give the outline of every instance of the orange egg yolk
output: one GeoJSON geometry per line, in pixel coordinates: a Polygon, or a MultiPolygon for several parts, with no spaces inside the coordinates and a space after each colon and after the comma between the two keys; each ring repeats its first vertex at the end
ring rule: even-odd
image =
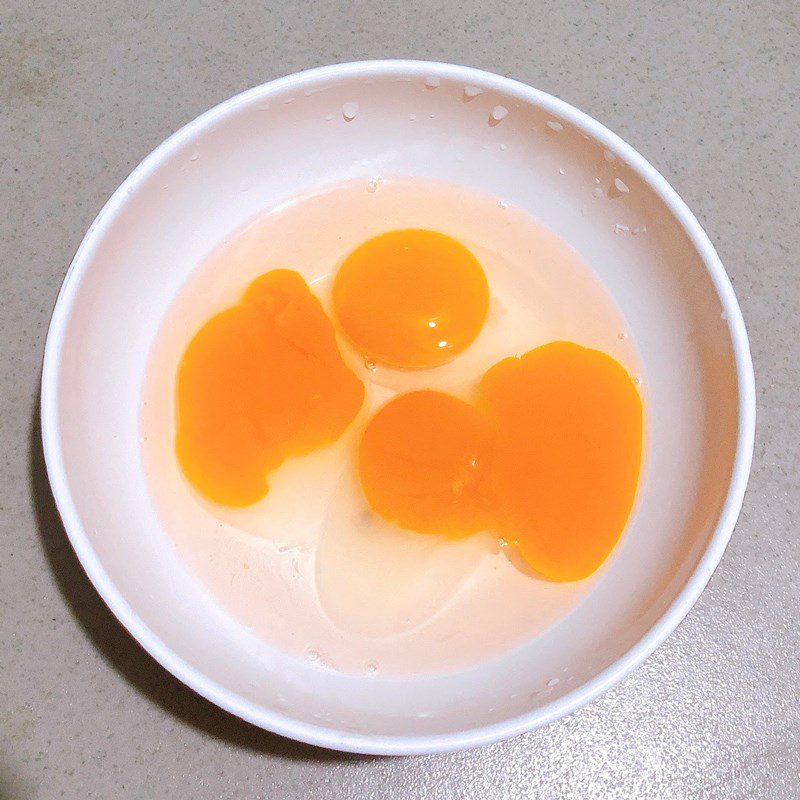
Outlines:
{"type": "Polygon", "coordinates": [[[358,413],[364,397],[364,385],[345,365],[337,347],[332,324],[300,275],[288,269],[265,273],[248,287],[240,303],[212,317],[194,336],[180,361],[177,379],[177,420],[176,453],[186,478],[207,499],[230,506],[244,506],[260,500],[268,492],[267,475],[288,457],[305,454],[338,438],[358,413]]]}
{"type": "Polygon", "coordinates": [[[359,476],[369,505],[381,516],[411,530],[461,536],[484,529],[489,520],[485,502],[485,482],[493,448],[493,436],[486,419],[469,404],[444,393],[426,390],[403,395],[386,404],[372,419],[364,432],[359,451],[359,476]]]}
{"type": "Polygon", "coordinates": [[[346,258],[338,272],[333,286],[333,306],[337,321],[354,346],[368,359],[398,368],[426,368],[443,364],[465,349],[478,335],[487,314],[489,299],[488,284],[481,265],[469,250],[451,237],[433,231],[411,229],[388,232],[369,240],[357,248],[346,258]]]}
{"type": "Polygon", "coordinates": [[[556,581],[576,580],[590,575],[604,562],[619,538],[631,512],[638,481],[642,450],[642,402],[632,378],[618,362],[604,353],[567,342],[556,342],[531,350],[520,359],[509,358],[489,369],[479,386],[483,405],[499,432],[497,457],[494,462],[493,484],[499,514],[498,525],[516,545],[525,560],[538,574],[556,581]]]}
{"type": "Polygon", "coordinates": [[[397,397],[381,409],[365,429],[359,454],[359,474],[367,501],[375,512],[403,527],[420,532],[462,535],[483,530],[493,530],[517,547],[524,560],[541,576],[558,582],[586,578],[604,562],[620,536],[632,508],[639,475],[642,447],[642,402],[631,378],[622,366],[606,354],[567,342],[555,342],[498,363],[482,378],[477,407],[438,392],[423,391],[397,397]]]}

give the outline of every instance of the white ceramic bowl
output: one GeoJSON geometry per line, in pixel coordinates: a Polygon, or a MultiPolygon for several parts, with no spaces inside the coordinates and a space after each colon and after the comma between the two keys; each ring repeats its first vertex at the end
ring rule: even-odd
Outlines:
{"type": "Polygon", "coordinates": [[[705,232],[671,187],[638,153],[599,123],[563,102],[520,83],[473,69],[436,63],[388,61],[336,65],[293,75],[247,91],[204,114],[164,142],[124,181],[91,225],[68,272],[54,312],[46,345],[42,386],[42,425],[48,476],[69,537],[91,581],[120,621],[163,666],[206,698],[257,726],[316,745],[364,753],[401,754],[445,751],[492,742],[540,726],[588,702],[635,667],[671,632],[692,606],[719,561],[740,510],[751,459],[754,431],[754,382],[745,328],[729,280],[705,232]],[[532,213],[585,256],[626,317],[643,361],[649,413],[649,461],[634,517],[601,580],[579,607],[547,632],[512,652],[457,674],[391,680],[341,675],[277,651],[229,618],[176,558],[148,497],[139,454],[140,393],[148,351],[171,300],[197,264],[225,237],[259,212],[320,184],[377,174],[417,174],[453,181],[502,197],[532,213]],[[607,184],[618,176],[629,190],[613,202],[591,202],[595,175],[607,184]],[[497,104],[510,112],[496,129],[487,124],[497,104]],[[341,118],[344,103],[359,103],[352,123],[341,118]],[[480,144],[499,130],[506,149],[480,144]],[[624,228],[642,223],[648,229],[636,236],[624,228]],[[479,87],[483,94],[465,98],[466,86],[479,87]]]}

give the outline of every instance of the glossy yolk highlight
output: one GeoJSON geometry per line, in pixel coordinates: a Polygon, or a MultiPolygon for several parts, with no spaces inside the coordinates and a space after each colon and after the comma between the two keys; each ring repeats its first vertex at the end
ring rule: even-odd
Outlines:
{"type": "Polygon", "coordinates": [[[568,342],[555,342],[530,351],[520,359],[506,359],[487,371],[479,388],[488,413],[499,429],[498,451],[492,480],[501,516],[497,523],[516,544],[527,563],[538,573],[557,582],[587,577],[602,564],[618,541],[632,509],[639,475],[642,449],[642,402],[634,383],[623,367],[609,355],[568,342]]]}
{"type": "Polygon", "coordinates": [[[186,477],[200,493],[210,500],[230,506],[244,506],[260,500],[268,491],[266,476],[290,456],[301,455],[337,439],[359,411],[364,395],[363,383],[345,366],[336,344],[332,324],[300,275],[290,270],[274,270],[258,278],[247,289],[241,302],[211,318],[191,340],[180,362],[177,379],[177,457],[186,477]]]}
{"type": "Polygon", "coordinates": [[[359,452],[359,475],[368,503],[376,513],[402,527],[422,532],[461,536],[484,529],[488,523],[488,512],[485,506],[485,482],[493,449],[493,436],[487,421],[469,404],[443,393],[432,391],[419,391],[401,396],[389,402],[371,420],[364,433],[359,452]]]}
{"type": "Polygon", "coordinates": [[[359,455],[359,473],[367,500],[373,511],[405,528],[421,532],[460,535],[491,529],[515,545],[526,562],[541,576],[558,582],[586,578],[602,564],[618,540],[632,508],[639,475],[642,447],[642,402],[631,378],[622,366],[606,354],[567,342],[555,342],[498,363],[483,376],[478,407],[437,392],[418,392],[396,398],[379,411],[365,430],[359,455]]]}
{"type": "Polygon", "coordinates": [[[369,359],[399,368],[425,368],[443,364],[465,349],[478,335],[487,314],[489,299],[488,284],[481,265],[468,249],[451,237],[433,231],[410,229],[387,232],[369,240],[354,250],[345,260],[337,274],[333,289],[333,304],[336,317],[344,332],[359,351],[369,359]]]}

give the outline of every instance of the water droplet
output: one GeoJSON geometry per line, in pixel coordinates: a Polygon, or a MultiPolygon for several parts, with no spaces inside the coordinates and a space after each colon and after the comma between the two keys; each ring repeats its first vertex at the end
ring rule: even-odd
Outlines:
{"type": "Polygon", "coordinates": [[[325,120],[328,121],[332,121],[335,117],[336,116],[332,113],[330,113],[325,116],[325,120]]]}
{"type": "Polygon", "coordinates": [[[428,322],[428,327],[431,328],[436,328],[437,326],[437,322],[433,320],[432,320],[428,322]]]}
{"type": "Polygon", "coordinates": [[[416,114],[412,113],[409,116],[409,120],[411,121],[415,121],[417,118],[416,114]]]}
{"type": "Polygon", "coordinates": [[[601,183],[601,179],[599,177],[595,177],[594,180],[595,184],[599,184],[598,185],[601,183]]]}
{"type": "Polygon", "coordinates": [[[352,101],[344,103],[342,107],[342,114],[345,121],[350,122],[356,117],[359,111],[359,103],[352,101]]]}
{"type": "Polygon", "coordinates": [[[367,370],[374,373],[377,369],[376,363],[368,358],[364,360],[364,365],[367,370]]]}
{"type": "Polygon", "coordinates": [[[604,196],[604,192],[602,188],[603,187],[597,186],[592,190],[592,195],[596,198],[601,198],[604,196]]]}
{"type": "Polygon", "coordinates": [[[504,538],[500,537],[498,541],[500,549],[501,548],[505,548],[509,546],[509,542],[504,538]]]}
{"type": "Polygon", "coordinates": [[[626,339],[626,333],[624,332],[620,332],[617,338],[622,341],[626,339]]]}
{"type": "Polygon", "coordinates": [[[320,660],[320,655],[317,651],[313,649],[309,649],[307,652],[307,657],[310,662],[314,663],[318,663],[320,660]]]}
{"type": "Polygon", "coordinates": [[[616,223],[614,227],[614,234],[626,233],[630,233],[630,227],[624,224],[616,223]]]}
{"type": "Polygon", "coordinates": [[[199,158],[199,153],[196,152],[191,155],[189,160],[192,162],[196,162],[199,158]]]}
{"type": "Polygon", "coordinates": [[[295,98],[293,97],[282,100],[284,101],[281,102],[286,105],[293,103],[295,100],[295,98]]]}
{"type": "Polygon", "coordinates": [[[447,347],[448,343],[446,340],[442,340],[438,342],[438,346],[439,348],[443,348],[447,347]]]}
{"type": "Polygon", "coordinates": [[[646,225],[641,224],[634,227],[631,232],[635,236],[637,236],[646,233],[647,231],[646,225]]]}
{"type": "Polygon", "coordinates": [[[438,77],[430,76],[425,78],[425,87],[432,90],[440,87],[441,83],[440,79],[438,77]]]}
{"type": "Polygon", "coordinates": [[[566,173],[564,168],[559,168],[559,174],[561,175],[565,175],[566,173]]]}
{"type": "Polygon", "coordinates": [[[376,176],[369,181],[366,188],[368,193],[375,193],[379,187],[382,180],[381,176],[376,176]]]}
{"type": "Polygon", "coordinates": [[[378,670],[378,666],[377,662],[373,661],[369,661],[366,665],[366,672],[371,675],[374,675],[378,670]]]}
{"type": "Polygon", "coordinates": [[[626,194],[630,192],[629,188],[626,183],[619,178],[614,178],[614,186],[617,192],[621,194],[626,194]]]}
{"type": "Polygon", "coordinates": [[[464,87],[463,94],[463,98],[466,103],[472,100],[483,93],[482,89],[476,86],[472,85],[468,85],[464,87]]]}
{"type": "Polygon", "coordinates": [[[552,688],[553,687],[557,685],[560,681],[560,679],[556,677],[554,677],[547,681],[547,686],[552,688]]]}
{"type": "Polygon", "coordinates": [[[472,458],[470,461],[470,467],[474,469],[477,468],[478,464],[477,458],[472,458]]]}
{"type": "Polygon", "coordinates": [[[490,126],[493,126],[498,124],[506,118],[509,112],[505,106],[497,105],[492,110],[488,121],[490,126]]]}
{"type": "Polygon", "coordinates": [[[633,383],[635,386],[639,386],[641,383],[641,379],[638,377],[634,377],[633,379],[633,383]]]}
{"type": "Polygon", "coordinates": [[[435,118],[435,114],[434,113],[430,113],[429,116],[431,119],[435,118]]]}
{"type": "Polygon", "coordinates": [[[499,208],[503,210],[507,209],[508,207],[508,203],[502,200],[501,199],[498,203],[499,208]]]}
{"type": "Polygon", "coordinates": [[[605,149],[603,156],[605,161],[610,163],[616,161],[616,156],[612,151],[605,149]]]}
{"type": "Polygon", "coordinates": [[[561,132],[563,129],[563,125],[561,122],[554,120],[549,120],[546,124],[549,131],[555,133],[561,132]]]}

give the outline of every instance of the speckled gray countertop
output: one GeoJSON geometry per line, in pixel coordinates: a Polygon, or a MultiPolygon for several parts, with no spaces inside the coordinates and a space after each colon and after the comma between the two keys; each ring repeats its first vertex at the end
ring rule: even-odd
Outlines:
{"type": "Polygon", "coordinates": [[[319,2],[48,2],[7,1],[0,9],[0,471],[2,543],[0,562],[0,796],[4,800],[64,798],[232,798],[393,798],[680,799],[800,797],[800,275],[800,149],[800,7],[795,0],[736,2],[477,2],[470,0],[319,2]],[[759,418],[752,478],[736,532],[709,587],[678,631],[621,685],[571,717],[506,743],[455,755],[397,759],[358,758],[308,748],[264,733],[220,711],[179,684],[138,647],[104,607],[76,562],[54,509],[43,470],[37,416],[40,363],[49,313],[74,250],[102,204],[137,162],[169,134],[199,113],[240,90],[298,69],[339,61],[392,56],[454,61],[506,74],[558,95],[599,119],[635,146],[669,179],[704,224],[730,273],[748,324],[758,383],[759,418]]]}

